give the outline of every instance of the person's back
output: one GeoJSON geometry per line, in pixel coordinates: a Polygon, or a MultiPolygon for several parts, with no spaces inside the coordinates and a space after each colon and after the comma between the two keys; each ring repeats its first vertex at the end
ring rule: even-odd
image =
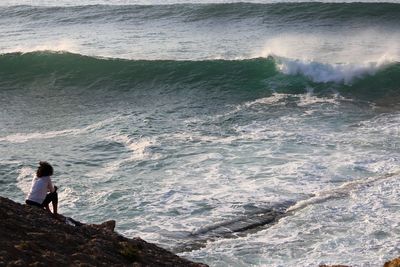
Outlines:
{"type": "Polygon", "coordinates": [[[38,203],[42,203],[44,200],[49,190],[51,192],[51,180],[49,176],[44,176],[42,177],[37,177],[33,178],[32,182],[31,189],[27,197],[27,200],[33,201],[38,203]]]}
{"type": "Polygon", "coordinates": [[[40,165],[36,173],[36,177],[33,178],[31,188],[29,193],[25,201],[27,205],[37,206],[38,207],[45,208],[49,211],[49,204],[51,201],[53,208],[53,212],[57,215],[58,197],[57,192],[57,187],[53,186],[50,176],[53,175],[53,167],[49,163],[41,161],[39,164],[40,165]]]}

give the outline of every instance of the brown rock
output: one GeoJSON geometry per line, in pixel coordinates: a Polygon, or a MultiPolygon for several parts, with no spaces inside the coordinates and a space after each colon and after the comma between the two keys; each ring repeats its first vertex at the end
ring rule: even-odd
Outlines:
{"type": "Polygon", "coordinates": [[[400,258],[395,258],[397,259],[394,259],[385,263],[384,266],[385,267],[400,267],[400,258]]]}
{"type": "Polygon", "coordinates": [[[100,226],[100,227],[110,231],[114,231],[116,225],[116,221],[114,220],[111,220],[104,222],[98,226],[100,226]]]}

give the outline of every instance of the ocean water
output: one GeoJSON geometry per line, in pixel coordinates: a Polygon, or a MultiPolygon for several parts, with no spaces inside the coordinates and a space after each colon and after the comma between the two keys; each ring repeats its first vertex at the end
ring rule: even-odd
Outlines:
{"type": "Polygon", "coordinates": [[[316,2],[286,1],[201,1],[73,0],[51,1],[4,0],[0,4],[0,187],[2,196],[23,202],[39,160],[47,160],[55,166],[54,183],[59,186],[60,212],[83,222],[97,223],[111,219],[117,220],[117,231],[129,237],[139,236],[190,259],[214,266],[316,266],[320,264],[349,264],[355,266],[378,266],[400,254],[400,166],[400,1],[338,1],[316,2]]]}

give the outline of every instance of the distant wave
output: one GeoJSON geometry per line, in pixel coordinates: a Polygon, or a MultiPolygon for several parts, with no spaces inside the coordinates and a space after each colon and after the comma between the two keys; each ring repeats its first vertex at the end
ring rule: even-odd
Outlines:
{"type": "Polygon", "coordinates": [[[93,5],[71,6],[33,6],[25,5],[1,7],[2,19],[32,21],[36,23],[47,22],[66,24],[95,23],[99,21],[115,21],[119,22],[128,21],[159,20],[168,20],[188,22],[211,20],[234,20],[259,19],[264,23],[272,22],[277,23],[294,21],[298,23],[312,21],[353,22],[359,20],[372,23],[381,22],[386,24],[400,21],[400,4],[392,3],[361,3],[357,2],[349,3],[296,2],[276,3],[251,3],[239,2],[237,3],[218,3],[196,4],[189,3],[164,5],[93,5]]]}
{"type": "Polygon", "coordinates": [[[293,94],[305,92],[311,88],[316,92],[323,92],[333,90],[347,94],[367,97],[400,96],[400,62],[390,62],[359,64],[327,64],[303,61],[272,56],[261,58],[237,60],[215,60],[193,61],[105,59],[64,52],[41,51],[28,53],[13,53],[0,55],[0,89],[28,87],[34,81],[51,79],[53,87],[83,88],[87,90],[105,89],[110,90],[135,90],[157,88],[166,88],[170,90],[183,90],[188,88],[205,89],[215,89],[233,91],[238,90],[250,93],[259,90],[293,94]]]}

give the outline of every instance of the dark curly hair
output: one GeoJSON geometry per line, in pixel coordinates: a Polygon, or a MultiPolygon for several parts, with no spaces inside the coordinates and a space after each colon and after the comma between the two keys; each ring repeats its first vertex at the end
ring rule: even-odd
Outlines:
{"type": "Polygon", "coordinates": [[[53,168],[48,162],[44,161],[40,161],[39,164],[39,166],[36,173],[37,177],[49,176],[53,175],[53,168]]]}

